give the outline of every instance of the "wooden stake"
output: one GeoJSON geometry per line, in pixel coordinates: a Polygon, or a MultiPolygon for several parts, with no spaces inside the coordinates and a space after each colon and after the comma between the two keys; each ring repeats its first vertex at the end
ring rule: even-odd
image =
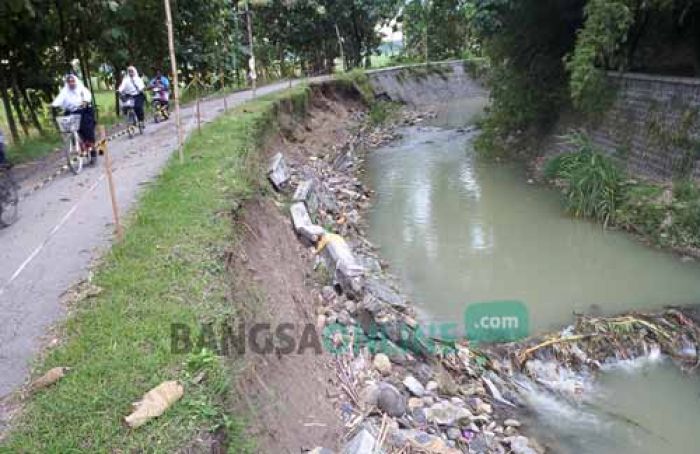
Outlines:
{"type": "Polygon", "coordinates": [[[178,140],[178,151],[180,162],[184,163],[183,138],[183,134],[181,122],[180,107],[179,86],[178,79],[177,64],[175,55],[174,38],[170,0],[164,0],[166,19],[166,23],[168,34],[168,41],[171,64],[171,70],[173,74],[173,88],[174,102],[178,140]]]}
{"type": "Polygon", "coordinates": [[[253,42],[252,19],[252,13],[249,8],[248,0],[245,0],[245,10],[247,21],[247,29],[249,41],[250,56],[250,60],[249,64],[250,68],[252,85],[252,96],[255,97],[256,95],[256,81],[257,77],[253,42]]]}
{"type": "Polygon", "coordinates": [[[224,95],[223,99],[224,105],[224,112],[227,112],[227,95],[225,91],[224,72],[225,71],[221,71],[221,89],[224,95]]]}
{"type": "Polygon", "coordinates": [[[199,81],[198,77],[196,74],[194,84],[196,100],[196,114],[198,133],[201,133],[201,125],[200,104],[199,91],[198,87],[199,81]]]}
{"type": "Polygon", "coordinates": [[[100,136],[100,141],[101,139],[103,149],[105,166],[105,171],[107,178],[115,226],[116,236],[120,242],[123,238],[123,230],[120,221],[119,212],[113,178],[111,159],[107,146],[105,127],[103,126],[99,126],[100,136]]]}

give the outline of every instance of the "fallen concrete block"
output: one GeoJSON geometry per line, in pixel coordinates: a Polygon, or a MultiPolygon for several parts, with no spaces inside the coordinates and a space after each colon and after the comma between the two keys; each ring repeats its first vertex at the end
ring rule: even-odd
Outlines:
{"type": "Polygon", "coordinates": [[[319,199],[315,187],[315,183],[311,178],[303,181],[298,185],[294,194],[293,199],[296,202],[304,202],[307,208],[310,213],[316,213],[319,207],[319,199]]]}
{"type": "Polygon", "coordinates": [[[316,244],[325,232],[323,228],[320,226],[313,224],[306,207],[303,202],[298,202],[291,205],[290,212],[292,218],[292,222],[295,232],[312,244],[316,244]]]}
{"type": "Polygon", "coordinates": [[[399,310],[405,310],[407,306],[406,301],[395,291],[392,288],[376,278],[371,278],[366,281],[365,286],[365,291],[380,300],[399,310]]]}
{"type": "Polygon", "coordinates": [[[376,438],[366,429],[363,428],[361,431],[356,434],[354,438],[349,441],[344,447],[341,454],[383,454],[385,451],[376,446],[377,442],[376,438]]]}
{"type": "Polygon", "coordinates": [[[319,243],[318,249],[321,253],[326,264],[333,274],[334,278],[333,284],[339,286],[348,297],[352,298],[356,298],[361,295],[363,287],[363,276],[364,268],[356,260],[348,244],[341,236],[330,233],[324,233],[319,243]]]}
{"type": "Polygon", "coordinates": [[[308,226],[313,225],[305,204],[302,202],[298,202],[290,205],[290,211],[292,219],[294,230],[298,233],[300,228],[304,226],[308,226]]]}
{"type": "Polygon", "coordinates": [[[286,163],[282,154],[278,153],[271,159],[270,166],[268,172],[268,176],[273,185],[277,190],[281,190],[289,180],[290,176],[286,163]]]}

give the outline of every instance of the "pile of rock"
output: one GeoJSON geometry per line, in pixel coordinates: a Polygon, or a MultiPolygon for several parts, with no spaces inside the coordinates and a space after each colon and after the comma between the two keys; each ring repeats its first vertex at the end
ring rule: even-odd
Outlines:
{"type": "MultiPolygon", "coordinates": [[[[398,137],[391,129],[374,129],[363,127],[345,143],[326,155],[312,156],[302,162],[287,162],[281,154],[276,155],[270,164],[269,177],[275,188],[291,196],[290,213],[293,227],[302,242],[316,250],[316,269],[326,271],[328,282],[320,290],[321,297],[317,308],[318,326],[338,353],[335,358],[339,381],[345,396],[341,411],[348,428],[348,440],[343,449],[347,454],[395,451],[401,449],[430,453],[493,452],[536,453],[539,449],[535,443],[520,434],[520,422],[508,416],[512,413],[511,402],[501,395],[493,381],[487,378],[476,353],[461,345],[444,345],[422,334],[410,305],[390,276],[372,244],[365,238],[361,215],[368,207],[372,193],[358,177],[364,151],[398,137]]],[[[431,116],[409,112],[398,124],[414,125],[431,116]]],[[[318,447],[317,452],[331,452],[318,447]]]]}

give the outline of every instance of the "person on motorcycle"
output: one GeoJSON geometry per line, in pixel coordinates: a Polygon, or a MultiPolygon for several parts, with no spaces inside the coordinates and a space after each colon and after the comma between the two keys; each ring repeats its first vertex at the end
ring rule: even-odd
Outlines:
{"type": "Polygon", "coordinates": [[[92,95],[76,75],[71,73],[65,76],[64,85],[58,95],[51,104],[52,108],[62,110],[64,115],[68,115],[77,114],[81,116],[80,126],[78,132],[86,148],[90,150],[92,156],[96,157],[96,152],[94,148],[95,138],[95,122],[94,111],[91,103],[92,99],[92,95]]]}
{"type": "MultiPolygon", "coordinates": [[[[156,69],[156,75],[149,83],[149,89],[153,90],[154,88],[158,88],[158,98],[160,102],[164,104],[167,108],[169,105],[169,93],[170,83],[167,77],[163,76],[160,69],[156,69]]],[[[154,92],[154,98],[157,96],[154,92]]]]}
{"type": "Polygon", "coordinates": [[[118,91],[120,95],[127,95],[134,98],[134,110],[141,127],[144,128],[144,103],[146,98],[144,93],[145,85],[134,65],[127,68],[127,73],[122,80],[118,91]]]}

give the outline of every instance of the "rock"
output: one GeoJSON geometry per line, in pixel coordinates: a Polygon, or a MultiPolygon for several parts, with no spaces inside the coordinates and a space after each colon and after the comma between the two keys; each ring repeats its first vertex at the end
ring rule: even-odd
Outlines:
{"type": "Polygon", "coordinates": [[[427,416],[429,421],[442,425],[453,425],[459,421],[465,419],[471,420],[473,416],[466,408],[460,407],[448,401],[442,401],[431,406],[427,411],[427,416]]]}
{"type": "Polygon", "coordinates": [[[400,295],[387,285],[375,278],[370,278],[365,283],[365,291],[381,301],[382,301],[399,310],[404,310],[407,305],[405,300],[400,295]]]}
{"type": "Polygon", "coordinates": [[[411,412],[419,408],[423,408],[423,403],[422,399],[416,397],[412,397],[408,399],[408,408],[411,412]]]}
{"type": "Polygon", "coordinates": [[[351,325],[353,321],[349,314],[346,310],[343,310],[338,314],[337,321],[339,324],[347,326],[347,325],[351,325]]]}
{"type": "Polygon", "coordinates": [[[293,201],[298,202],[304,202],[309,212],[314,213],[318,210],[319,205],[319,201],[314,188],[315,185],[313,179],[308,179],[299,183],[293,196],[293,201]]]}
{"type": "Polygon", "coordinates": [[[308,451],[308,454],[334,454],[334,452],[330,449],[322,447],[317,447],[310,451],[308,451]]]}
{"type": "Polygon", "coordinates": [[[335,290],[332,286],[324,286],[321,291],[321,293],[322,297],[325,302],[329,303],[336,299],[337,298],[337,294],[335,290]]]}
{"type": "Polygon", "coordinates": [[[537,454],[537,452],[529,446],[529,438],[522,436],[512,436],[504,439],[504,441],[510,444],[511,450],[514,454],[537,454]]]}
{"type": "Polygon", "coordinates": [[[430,392],[434,392],[438,390],[439,386],[437,382],[433,380],[430,380],[426,385],[426,390],[430,392]]]}
{"type": "Polygon", "coordinates": [[[362,391],[360,395],[360,399],[363,405],[367,407],[377,406],[379,395],[380,390],[380,386],[375,384],[370,384],[365,387],[362,391]]]}
{"type": "Polygon", "coordinates": [[[286,163],[282,154],[278,153],[271,159],[268,171],[268,177],[277,191],[281,190],[289,180],[290,176],[286,163]]]}
{"type": "Polygon", "coordinates": [[[457,440],[461,439],[461,430],[455,427],[450,427],[446,432],[447,438],[450,440],[457,440]]]}
{"type": "Polygon", "coordinates": [[[518,420],[514,419],[506,419],[503,424],[504,426],[509,427],[514,427],[516,428],[521,426],[521,424],[518,420]]]}
{"type": "Polygon", "coordinates": [[[418,452],[430,454],[460,454],[461,451],[452,447],[448,446],[445,440],[437,436],[429,434],[425,432],[417,430],[398,430],[391,433],[390,442],[395,448],[404,448],[407,444],[412,448],[411,452],[418,452]]]}
{"type": "Polygon", "coordinates": [[[404,397],[393,385],[386,383],[381,383],[377,404],[378,408],[388,415],[394,417],[400,417],[405,413],[406,407],[406,403],[404,397]]]}
{"type": "Polygon", "coordinates": [[[427,406],[432,406],[435,402],[435,398],[431,396],[424,396],[422,399],[424,405],[427,406]]]}
{"type": "Polygon", "coordinates": [[[404,386],[410,391],[413,396],[422,397],[425,393],[425,388],[417,379],[412,376],[407,376],[403,382],[404,386]]]}
{"type": "Polygon", "coordinates": [[[383,375],[387,375],[391,373],[391,364],[389,359],[387,355],[382,353],[378,353],[375,357],[373,363],[374,367],[383,375]]]}
{"type": "Polygon", "coordinates": [[[345,454],[364,454],[378,452],[385,452],[383,451],[373,451],[376,443],[376,439],[367,429],[363,429],[355,435],[343,448],[342,453],[345,454]]]}

